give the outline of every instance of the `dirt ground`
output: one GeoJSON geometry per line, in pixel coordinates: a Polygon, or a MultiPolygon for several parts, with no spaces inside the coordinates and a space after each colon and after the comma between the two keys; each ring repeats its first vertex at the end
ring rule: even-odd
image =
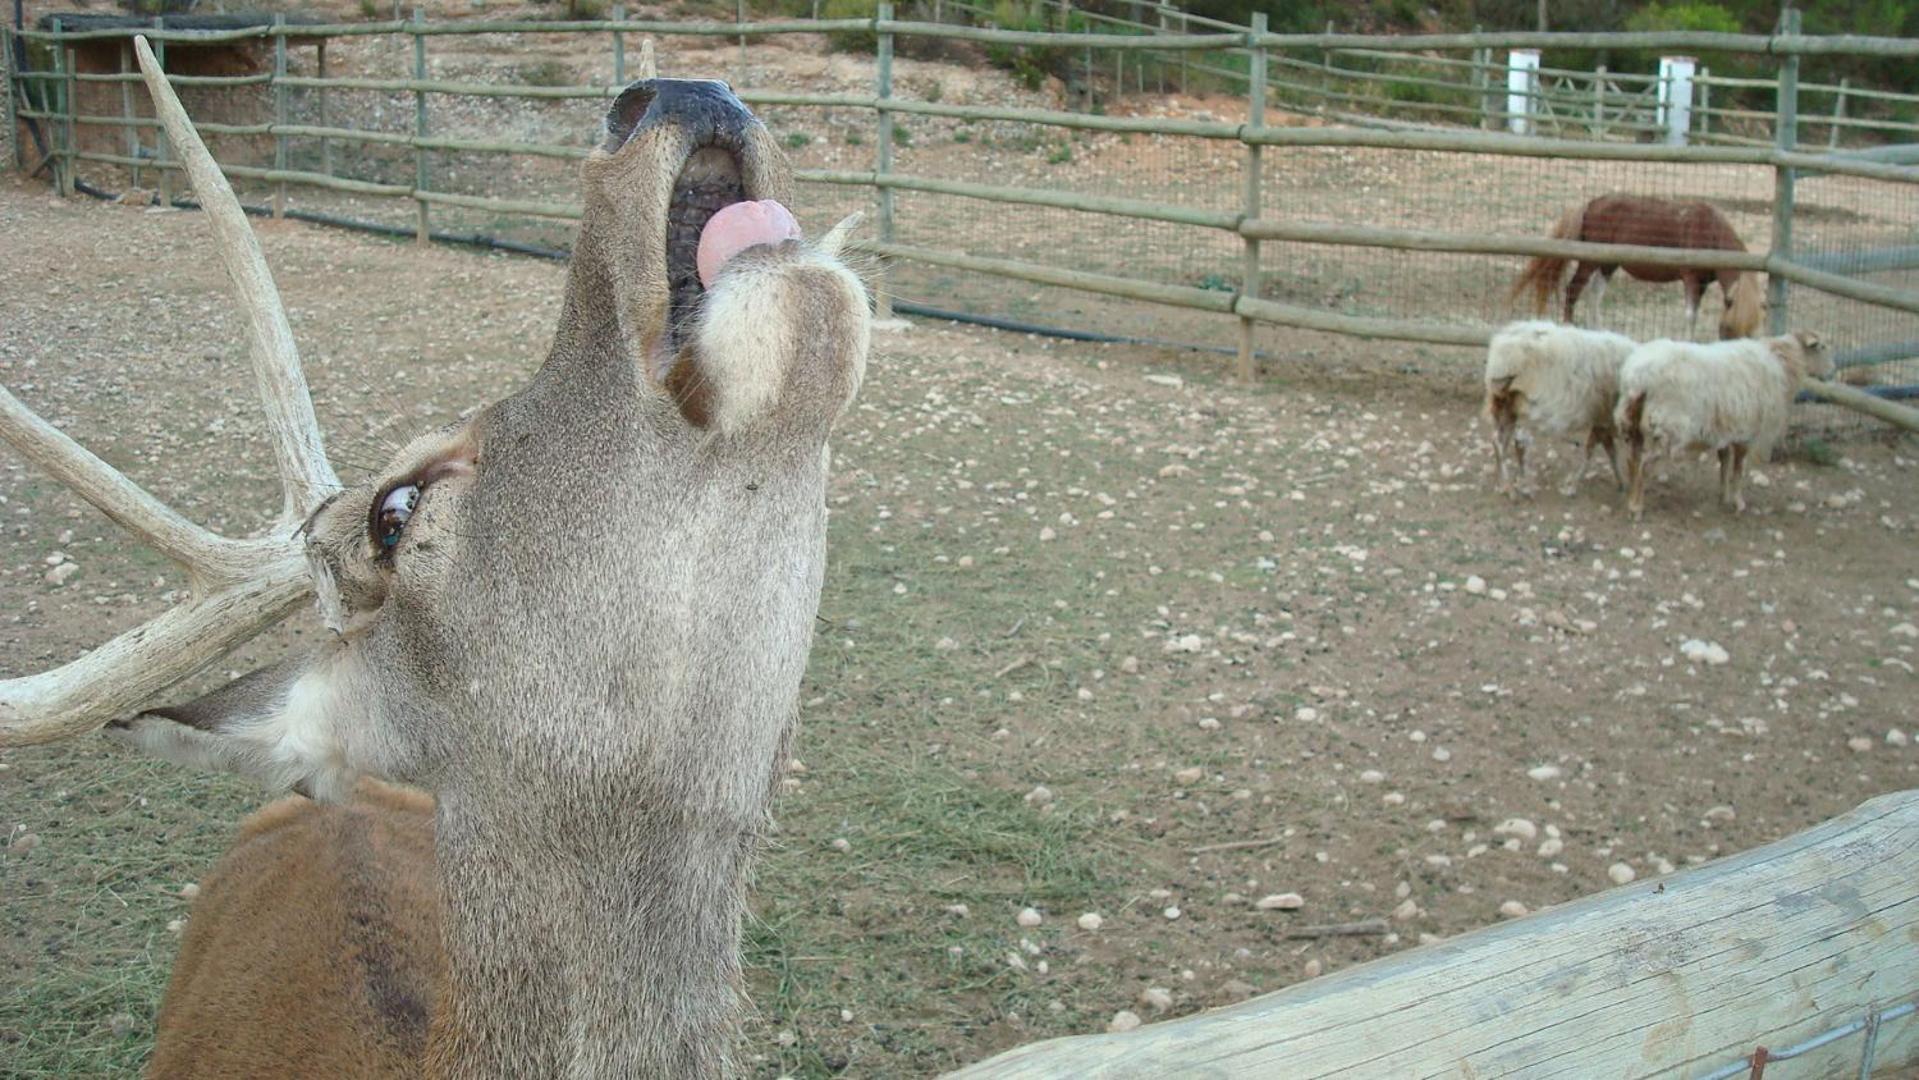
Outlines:
{"type": "MultiPolygon", "coordinates": [[[[794,769],[756,892],[748,952],[754,1011],[744,1050],[757,1075],[921,1076],[1038,1037],[1101,1030],[1120,1008],[1158,1019],[1214,1006],[1495,921],[1515,904],[1534,910],[1769,841],[1919,779],[1919,750],[1908,746],[1919,604],[1919,446],[1875,436],[1825,444],[1759,467],[1747,516],[1717,510],[1706,464],[1674,463],[1639,525],[1625,521],[1607,482],[1513,506],[1492,494],[1469,365],[1432,363],[1409,346],[1278,339],[1268,378],[1250,388],[1225,381],[1217,358],[918,324],[880,337],[865,392],[836,439],[830,570],[794,769]],[[1289,929],[1383,918],[1383,935],[1291,941],[1289,929]]],[[[237,327],[196,215],[56,200],[35,184],[0,185],[0,383],[195,520],[243,534],[278,506],[237,327]]],[[[0,1072],[20,1076],[129,1075],[142,1060],[187,903],[179,890],[202,875],[261,792],[129,756],[93,739],[0,754],[0,1072]]],[[[347,475],[370,470],[407,437],[508,391],[533,370],[554,316],[562,271],[545,262],[387,243],[350,233],[264,221],[259,232],[286,296],[333,455],[347,475]]],[[[8,450],[0,453],[0,675],[58,664],[164,608],[181,579],[8,450]]],[[[316,631],[304,615],[208,677],[252,669],[316,631]]]]}

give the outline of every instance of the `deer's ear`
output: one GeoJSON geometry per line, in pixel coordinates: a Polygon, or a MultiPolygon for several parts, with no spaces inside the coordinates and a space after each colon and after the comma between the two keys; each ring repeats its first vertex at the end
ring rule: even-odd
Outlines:
{"type": "Polygon", "coordinates": [[[293,790],[325,802],[345,799],[370,763],[348,752],[358,740],[348,739],[342,725],[358,719],[350,709],[343,709],[356,664],[346,650],[330,649],[331,655],[300,658],[250,673],[204,696],[182,704],[154,709],[111,724],[106,730],[110,737],[166,760],[209,771],[230,772],[250,777],[273,791],[293,790]]]}

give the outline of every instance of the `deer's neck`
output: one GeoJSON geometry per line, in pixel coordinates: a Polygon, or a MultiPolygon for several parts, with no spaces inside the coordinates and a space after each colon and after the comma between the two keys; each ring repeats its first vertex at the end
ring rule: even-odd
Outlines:
{"type": "Polygon", "coordinates": [[[439,860],[446,905],[447,974],[429,1043],[428,1075],[448,1077],[708,1077],[720,1074],[732,1041],[739,1002],[739,939],[748,859],[759,842],[752,830],[679,821],[635,821],[631,827],[584,840],[478,829],[463,837],[461,824],[441,814],[439,860]]]}

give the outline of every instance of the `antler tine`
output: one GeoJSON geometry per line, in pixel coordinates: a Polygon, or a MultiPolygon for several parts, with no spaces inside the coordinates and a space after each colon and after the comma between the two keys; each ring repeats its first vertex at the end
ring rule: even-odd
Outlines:
{"type": "Polygon", "coordinates": [[[650,80],[658,78],[658,72],[653,38],[648,37],[641,40],[641,51],[638,66],[638,78],[642,80],[650,80]]]}
{"type": "Polygon", "coordinates": [[[186,519],[26,407],[4,387],[0,385],[0,438],[140,540],[185,568],[196,583],[229,584],[255,574],[264,554],[292,551],[284,540],[237,541],[222,537],[186,519]]]}
{"type": "MultiPolygon", "coordinates": [[[[0,387],[0,436],[141,540],[187,568],[193,598],[67,664],[45,672],[0,681],[0,747],[48,742],[79,735],[150,706],[157,695],[281,620],[311,594],[312,584],[300,543],[281,530],[257,540],[229,540],[191,523],[39,417],[0,387]]],[[[288,519],[301,520],[340,484],[325,457],[291,332],[259,246],[229,186],[194,131],[142,36],[134,44],[158,114],[182,156],[218,239],[223,261],[248,318],[256,379],[274,439],[288,519]]]]}
{"type": "Polygon", "coordinates": [[[0,681],[0,747],[47,743],[85,734],[151,705],[159,694],[285,618],[311,595],[311,582],[304,561],[296,557],[270,562],[252,578],[168,611],[63,666],[33,675],[0,681]]]}
{"type": "Polygon", "coordinates": [[[341,484],[326,457],[290,326],[258,241],[225,178],[198,135],[161,70],[144,36],[135,36],[134,47],[155,110],[184,165],[215,234],[220,254],[249,326],[256,379],[274,446],[284,490],[283,523],[291,524],[302,520],[341,484]]]}

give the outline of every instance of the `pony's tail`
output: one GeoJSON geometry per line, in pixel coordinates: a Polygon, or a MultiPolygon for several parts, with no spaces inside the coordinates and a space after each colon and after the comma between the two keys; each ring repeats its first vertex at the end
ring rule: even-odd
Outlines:
{"type": "MultiPolygon", "coordinates": [[[[1531,259],[1509,292],[1508,302],[1516,301],[1530,291],[1532,310],[1539,315],[1546,314],[1551,300],[1559,292],[1568,260],[1560,257],[1541,256],[1531,259]]],[[[1562,214],[1549,236],[1553,239],[1579,239],[1583,229],[1584,205],[1570,209],[1562,214]]]]}

